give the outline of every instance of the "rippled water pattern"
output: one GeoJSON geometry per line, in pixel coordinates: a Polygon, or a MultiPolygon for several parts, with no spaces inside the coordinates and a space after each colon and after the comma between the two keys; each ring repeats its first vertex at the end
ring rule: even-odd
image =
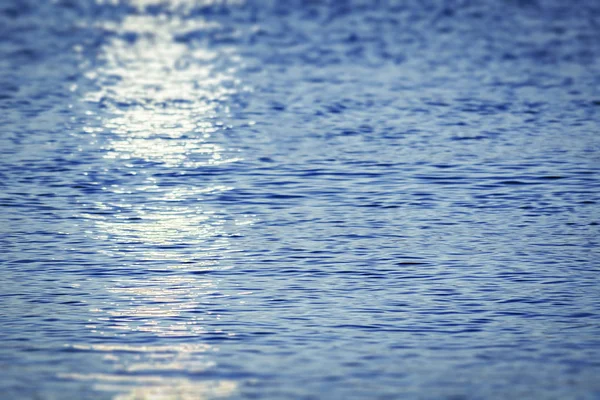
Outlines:
{"type": "Polygon", "coordinates": [[[600,3],[593,1],[526,0],[452,1],[167,1],[1,0],[0,5],[0,399],[600,399],[600,177],[600,3]]]}

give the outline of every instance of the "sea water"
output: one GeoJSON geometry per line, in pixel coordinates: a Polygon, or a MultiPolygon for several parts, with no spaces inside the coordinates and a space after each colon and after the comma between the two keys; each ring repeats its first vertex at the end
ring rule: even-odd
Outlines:
{"type": "Polygon", "coordinates": [[[600,399],[600,3],[593,1],[525,0],[453,1],[169,1],[1,0],[0,9],[0,399],[600,399]]]}

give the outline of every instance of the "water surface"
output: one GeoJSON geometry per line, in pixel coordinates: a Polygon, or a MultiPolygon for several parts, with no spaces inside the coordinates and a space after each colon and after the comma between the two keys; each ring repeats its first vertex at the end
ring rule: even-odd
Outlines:
{"type": "Polygon", "coordinates": [[[120,2],[4,0],[0,6],[0,286],[0,397],[10,399],[197,399],[201,398],[262,399],[507,399],[596,399],[600,397],[599,207],[600,195],[600,7],[593,1],[418,1],[244,2],[142,1],[120,2]]]}

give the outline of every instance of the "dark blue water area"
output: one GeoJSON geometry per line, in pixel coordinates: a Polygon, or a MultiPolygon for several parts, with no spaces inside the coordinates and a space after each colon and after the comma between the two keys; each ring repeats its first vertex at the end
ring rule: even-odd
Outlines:
{"type": "Polygon", "coordinates": [[[0,0],[0,399],[600,399],[600,3],[593,1],[526,0],[444,1],[170,1],[0,0]]]}

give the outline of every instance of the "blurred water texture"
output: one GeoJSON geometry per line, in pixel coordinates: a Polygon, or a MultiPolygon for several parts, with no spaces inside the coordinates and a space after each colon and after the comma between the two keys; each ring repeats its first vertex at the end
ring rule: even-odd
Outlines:
{"type": "Polygon", "coordinates": [[[600,399],[600,265],[599,259],[600,187],[600,3],[593,1],[530,0],[442,1],[171,1],[1,0],[0,5],[0,399],[508,399],[600,399]]]}

